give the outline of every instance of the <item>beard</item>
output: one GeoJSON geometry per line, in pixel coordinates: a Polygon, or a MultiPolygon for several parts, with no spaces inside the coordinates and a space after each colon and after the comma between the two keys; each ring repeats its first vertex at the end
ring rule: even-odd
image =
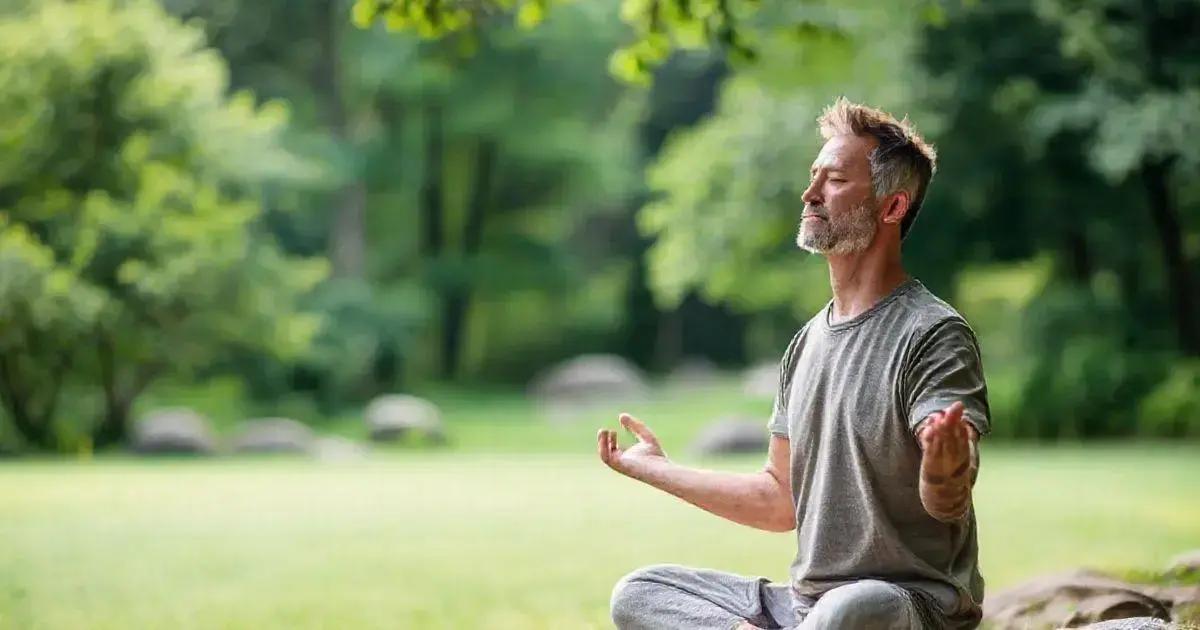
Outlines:
{"type": "Polygon", "coordinates": [[[871,245],[877,230],[877,205],[869,198],[844,213],[834,218],[824,206],[805,206],[805,212],[821,216],[824,220],[802,220],[797,233],[796,242],[797,246],[811,253],[830,255],[843,255],[861,252],[871,245]]]}

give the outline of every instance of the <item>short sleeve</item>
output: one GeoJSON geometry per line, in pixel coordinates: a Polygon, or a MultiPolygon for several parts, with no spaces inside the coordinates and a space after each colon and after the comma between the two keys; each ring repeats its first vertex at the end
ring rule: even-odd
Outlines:
{"type": "Polygon", "coordinates": [[[990,412],[981,356],[976,338],[966,322],[958,318],[949,318],[935,325],[918,341],[905,373],[904,389],[909,416],[908,425],[910,430],[915,431],[921,421],[933,413],[944,409],[955,401],[964,403],[964,417],[981,436],[990,432],[990,412]]]}
{"type": "Polygon", "coordinates": [[[788,404],[790,396],[791,384],[797,358],[799,345],[805,330],[801,329],[789,344],[779,365],[779,382],[775,394],[771,417],[768,423],[768,429],[771,434],[789,438],[788,404]]]}

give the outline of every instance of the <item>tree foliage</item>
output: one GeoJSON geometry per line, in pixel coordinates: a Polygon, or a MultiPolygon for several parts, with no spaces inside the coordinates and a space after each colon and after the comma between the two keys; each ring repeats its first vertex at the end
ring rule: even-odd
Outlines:
{"type": "Polygon", "coordinates": [[[101,401],[94,421],[76,429],[100,445],[123,439],[132,402],[156,377],[200,366],[231,346],[284,355],[305,350],[318,321],[294,309],[297,298],[325,275],[323,261],[289,259],[259,229],[257,191],[263,183],[309,177],[313,168],[281,148],[277,139],[286,115],[281,104],[256,105],[250,94],[227,96],[227,70],[197,29],[180,24],[151,2],[46,2],[0,19],[0,114],[8,121],[0,137],[0,305],[0,386],[5,410],[27,441],[41,447],[63,446],[70,436],[54,424],[56,404],[65,388],[100,387],[101,401]]]}

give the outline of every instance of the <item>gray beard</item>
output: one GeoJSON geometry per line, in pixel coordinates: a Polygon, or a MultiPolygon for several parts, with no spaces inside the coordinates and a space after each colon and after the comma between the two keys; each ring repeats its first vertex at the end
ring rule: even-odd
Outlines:
{"type": "Polygon", "coordinates": [[[842,220],[834,221],[831,217],[817,229],[808,229],[802,219],[796,238],[797,246],[811,253],[830,255],[843,255],[861,252],[868,248],[873,241],[877,228],[874,204],[867,200],[856,206],[842,220]]]}

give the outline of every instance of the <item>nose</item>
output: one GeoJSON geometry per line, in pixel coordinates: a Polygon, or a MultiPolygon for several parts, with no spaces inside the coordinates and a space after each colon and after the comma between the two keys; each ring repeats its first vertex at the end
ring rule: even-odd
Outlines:
{"type": "Polygon", "coordinates": [[[823,205],[823,199],[819,192],[819,187],[818,185],[820,177],[813,179],[801,195],[801,200],[808,205],[818,206],[823,205]]]}

